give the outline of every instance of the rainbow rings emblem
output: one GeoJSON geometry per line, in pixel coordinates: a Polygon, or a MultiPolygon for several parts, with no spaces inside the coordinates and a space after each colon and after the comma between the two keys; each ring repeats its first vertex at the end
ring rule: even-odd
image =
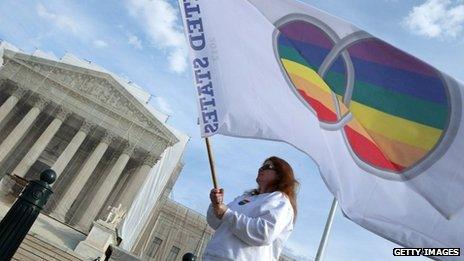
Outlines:
{"type": "Polygon", "coordinates": [[[329,130],[341,130],[352,157],[360,167],[369,172],[388,179],[406,179],[414,177],[428,168],[442,156],[453,140],[459,124],[461,109],[460,94],[456,83],[429,65],[394,47],[362,31],[352,34],[340,39],[332,29],[315,18],[301,15],[291,15],[277,22],[274,43],[276,55],[290,87],[299,98],[318,118],[322,128],[329,130]]]}

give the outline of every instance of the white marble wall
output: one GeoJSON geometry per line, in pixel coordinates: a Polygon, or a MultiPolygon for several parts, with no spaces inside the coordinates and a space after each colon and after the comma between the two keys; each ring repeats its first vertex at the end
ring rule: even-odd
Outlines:
{"type": "Polygon", "coordinates": [[[164,190],[160,201],[156,208],[154,208],[150,216],[149,222],[147,222],[144,229],[132,250],[132,252],[142,257],[143,260],[148,260],[152,261],[159,260],[166,260],[173,246],[180,249],[176,261],[180,261],[185,253],[189,252],[201,257],[205,247],[214,232],[207,224],[205,217],[201,214],[169,199],[169,195],[181,170],[183,165],[179,163],[178,167],[171,176],[167,186],[164,190]],[[153,256],[153,241],[158,238],[163,241],[153,256]]]}

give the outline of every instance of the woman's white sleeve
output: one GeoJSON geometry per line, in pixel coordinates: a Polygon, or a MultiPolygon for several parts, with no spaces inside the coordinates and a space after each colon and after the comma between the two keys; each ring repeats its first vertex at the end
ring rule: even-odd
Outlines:
{"type": "Polygon", "coordinates": [[[250,217],[232,210],[228,209],[225,213],[222,219],[222,222],[229,222],[232,233],[243,241],[250,245],[256,246],[269,245],[284,231],[286,227],[290,225],[293,220],[293,210],[289,202],[281,201],[276,204],[271,202],[268,210],[266,210],[264,214],[258,217],[250,217]]]}
{"type": "Polygon", "coordinates": [[[222,220],[217,218],[214,213],[214,211],[212,205],[213,204],[210,204],[207,213],[207,222],[211,228],[212,228],[215,230],[221,225],[222,221],[222,220]]]}

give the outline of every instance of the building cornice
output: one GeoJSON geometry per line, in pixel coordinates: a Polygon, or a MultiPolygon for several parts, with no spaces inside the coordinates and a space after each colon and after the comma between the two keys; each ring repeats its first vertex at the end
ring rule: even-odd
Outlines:
{"type": "MultiPolygon", "coordinates": [[[[156,141],[151,146],[147,145],[144,149],[160,154],[166,147],[174,145],[178,140],[174,134],[121,85],[109,74],[42,58],[14,52],[9,50],[5,50],[4,57],[5,62],[0,75],[15,82],[20,86],[45,96],[64,94],[68,97],[49,97],[54,101],[67,98],[71,98],[85,106],[73,106],[67,103],[63,106],[84,118],[95,116],[102,118],[110,117],[113,121],[125,123],[120,132],[134,132],[132,136],[156,141]],[[20,69],[22,74],[15,73],[20,69]],[[54,87],[60,90],[53,92],[54,87]],[[87,111],[81,109],[87,107],[87,111]]],[[[107,122],[99,121],[104,128],[115,129],[107,122]]],[[[119,133],[115,134],[127,136],[127,133],[119,133]]],[[[138,143],[136,139],[129,142],[138,143]]]]}

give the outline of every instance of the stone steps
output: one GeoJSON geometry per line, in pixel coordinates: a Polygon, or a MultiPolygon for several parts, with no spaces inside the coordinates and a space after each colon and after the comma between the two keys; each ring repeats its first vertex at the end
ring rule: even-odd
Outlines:
{"type": "Polygon", "coordinates": [[[18,261],[82,261],[83,259],[68,251],[62,249],[52,245],[32,235],[28,234],[11,260],[18,261]]]}

